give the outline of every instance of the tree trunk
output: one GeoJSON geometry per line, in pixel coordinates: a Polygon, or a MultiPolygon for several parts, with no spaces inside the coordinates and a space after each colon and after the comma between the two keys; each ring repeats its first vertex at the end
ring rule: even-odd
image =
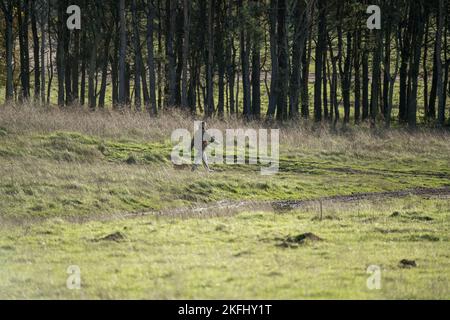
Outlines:
{"type": "Polygon", "coordinates": [[[278,85],[278,59],[277,54],[278,50],[277,45],[278,45],[277,24],[277,16],[278,0],[270,0],[269,19],[269,28],[270,44],[271,66],[271,78],[268,109],[267,116],[268,119],[272,119],[275,115],[278,97],[277,89],[278,85]]]}
{"type": "Polygon", "coordinates": [[[56,56],[57,62],[58,88],[58,105],[62,108],[65,104],[65,87],[64,89],[65,81],[65,64],[66,66],[65,60],[64,43],[66,39],[65,35],[66,31],[65,18],[65,11],[66,7],[65,5],[65,1],[58,1],[58,20],[57,25],[58,23],[57,52],[56,56]]]}
{"type": "Polygon", "coordinates": [[[34,71],[34,97],[35,101],[39,101],[41,83],[40,76],[41,69],[40,68],[40,43],[38,34],[37,21],[37,15],[36,0],[32,0],[31,5],[31,22],[33,42],[33,49],[34,71]]]}
{"type": "Polygon", "coordinates": [[[389,104],[390,79],[391,69],[391,23],[388,19],[384,35],[385,39],[384,50],[384,60],[383,65],[384,63],[383,82],[383,116],[386,121],[388,116],[389,104]]]}
{"type": "Polygon", "coordinates": [[[188,108],[188,62],[189,52],[190,30],[190,0],[183,0],[183,11],[184,19],[183,31],[184,35],[183,42],[183,53],[182,62],[183,68],[182,72],[181,105],[184,108],[188,108]]]}
{"type": "Polygon", "coordinates": [[[323,52],[326,48],[326,11],[327,5],[326,0],[318,1],[318,12],[319,16],[318,25],[318,34],[315,57],[315,77],[314,100],[314,120],[319,123],[322,119],[322,84],[323,52]]]}
{"type": "Polygon", "coordinates": [[[243,90],[243,115],[245,119],[249,120],[251,116],[251,98],[250,79],[249,68],[250,46],[250,39],[247,28],[246,23],[246,17],[244,13],[243,2],[242,0],[239,1],[240,15],[240,41],[241,63],[242,70],[243,90]]]}
{"type": "Polygon", "coordinates": [[[142,67],[141,55],[139,31],[138,22],[136,3],[136,0],[132,0],[131,3],[132,18],[133,28],[133,33],[134,55],[134,97],[135,95],[134,101],[135,111],[141,111],[141,69],[142,67]]]}
{"type": "Polygon", "coordinates": [[[339,57],[334,55],[332,43],[331,36],[328,35],[328,45],[329,49],[332,68],[332,71],[330,87],[330,102],[331,106],[334,111],[334,118],[333,127],[336,127],[337,123],[338,122],[340,118],[339,109],[339,103],[337,99],[338,74],[338,68],[337,64],[339,57]]]}
{"type": "Polygon", "coordinates": [[[29,59],[29,51],[28,36],[29,28],[28,30],[30,8],[29,4],[29,0],[23,0],[18,0],[18,10],[17,17],[18,15],[19,33],[20,59],[20,76],[22,89],[20,98],[23,100],[28,100],[30,96],[29,59]]]}
{"type": "MultiPolygon", "coordinates": [[[[80,31],[78,30],[74,30],[74,35],[73,39],[74,45],[74,49],[72,63],[72,73],[71,71],[72,77],[72,82],[71,80],[72,88],[71,92],[72,94],[72,102],[78,103],[79,101],[79,75],[80,53],[80,31]]],[[[106,64],[108,61],[108,57],[106,57],[106,64]]]]}
{"type": "MultiPolygon", "coordinates": [[[[235,115],[235,78],[236,74],[235,67],[236,55],[236,51],[234,47],[234,37],[230,35],[226,42],[226,70],[228,85],[229,111],[231,115],[235,115]]],[[[230,3],[229,7],[228,16],[231,17],[232,15],[232,7],[230,3]]]]}
{"type": "Polygon", "coordinates": [[[382,42],[382,30],[376,30],[376,43],[374,52],[373,56],[372,77],[371,97],[370,110],[371,125],[375,127],[376,119],[378,115],[379,105],[380,83],[381,71],[382,49],[383,49],[382,42]]]}
{"type": "Polygon", "coordinates": [[[312,6],[312,1],[308,2],[305,8],[301,9],[301,0],[295,0],[294,15],[297,17],[294,21],[294,34],[292,54],[292,69],[290,81],[290,90],[289,109],[291,118],[297,118],[299,113],[299,102],[302,75],[301,72],[302,63],[305,53],[305,46],[309,31],[311,10],[312,6]]]}
{"type": "Polygon", "coordinates": [[[150,1],[149,3],[147,19],[147,60],[149,72],[149,88],[150,108],[148,111],[153,115],[157,115],[156,90],[156,76],[155,72],[154,49],[154,29],[155,7],[153,1],[150,1]]]}
{"type": "Polygon", "coordinates": [[[106,91],[107,85],[108,68],[109,54],[109,50],[111,38],[108,34],[105,34],[103,53],[103,57],[102,74],[98,105],[102,110],[105,106],[106,91]]]}
{"type": "MultiPolygon", "coordinates": [[[[363,50],[362,59],[362,120],[364,121],[368,119],[369,115],[369,54],[368,49],[366,44],[363,50]]],[[[368,40],[368,34],[366,30],[365,33],[366,43],[368,40]]]]}
{"type": "Polygon", "coordinates": [[[277,23],[278,37],[277,36],[278,44],[277,43],[278,50],[278,68],[279,76],[277,98],[277,120],[288,120],[288,103],[287,98],[288,94],[289,72],[288,42],[287,17],[287,5],[286,0],[278,0],[278,25],[277,23]]]}
{"type": "Polygon", "coordinates": [[[91,110],[95,110],[96,106],[96,91],[95,87],[96,77],[96,73],[97,65],[96,66],[97,55],[98,29],[94,26],[92,28],[92,37],[91,50],[89,58],[88,84],[88,105],[91,110]]]}
{"type": "Polygon", "coordinates": [[[361,55],[360,53],[361,49],[361,31],[358,27],[358,29],[355,33],[354,50],[354,61],[355,73],[354,78],[355,76],[354,108],[354,116],[355,124],[359,124],[361,117],[361,69],[360,71],[361,63],[360,59],[361,55]]]}
{"type": "Polygon", "coordinates": [[[13,38],[13,4],[12,0],[8,0],[1,3],[1,7],[0,7],[3,12],[5,18],[6,32],[6,38],[5,36],[6,44],[5,43],[6,51],[6,65],[7,69],[6,74],[6,83],[5,98],[6,102],[12,101],[14,97],[13,76],[13,45],[14,47],[13,38]]]}
{"type": "Polygon", "coordinates": [[[260,66],[261,62],[259,42],[258,44],[255,40],[253,44],[252,57],[252,96],[251,100],[252,106],[252,116],[256,119],[260,119],[261,107],[261,83],[260,78],[261,80],[260,66]]]}
{"type": "MultiPolygon", "coordinates": [[[[309,33],[309,44],[305,44],[305,48],[306,54],[303,55],[302,64],[302,68],[301,91],[301,113],[302,117],[306,119],[310,117],[309,104],[309,69],[312,53],[312,36],[310,31],[309,33]]],[[[309,30],[312,28],[310,26],[309,30]]]]}
{"type": "Polygon", "coordinates": [[[422,2],[417,2],[412,5],[413,11],[412,9],[411,15],[414,19],[414,24],[412,42],[413,53],[411,58],[410,77],[411,81],[411,85],[409,94],[408,113],[408,126],[411,128],[415,128],[417,123],[417,103],[418,81],[420,65],[421,52],[422,42],[423,42],[424,26],[423,18],[424,12],[424,6],[422,2]]]}
{"type": "Polygon", "coordinates": [[[120,27],[120,38],[119,61],[119,95],[118,99],[119,105],[124,106],[126,103],[126,58],[127,44],[126,23],[125,0],[120,0],[119,3],[120,27]]]}
{"type": "MultiPolygon", "coordinates": [[[[437,87],[438,109],[438,124],[442,127],[445,123],[445,90],[443,80],[443,67],[441,54],[442,46],[442,38],[444,26],[445,2],[445,0],[439,0],[438,17],[437,29],[436,36],[436,61],[437,83],[437,87]]],[[[447,50],[447,48],[444,49],[447,50]]]]}
{"type": "Polygon", "coordinates": [[[167,23],[166,44],[167,58],[168,62],[167,67],[167,72],[166,76],[168,83],[167,90],[168,88],[167,94],[166,105],[172,107],[176,105],[176,55],[174,47],[174,36],[176,29],[176,0],[167,0],[166,3],[167,23]]]}
{"type": "Polygon", "coordinates": [[[408,85],[409,81],[408,64],[410,59],[411,41],[411,30],[410,32],[412,22],[410,17],[404,31],[399,33],[400,40],[401,46],[401,59],[400,72],[399,105],[399,121],[403,123],[407,121],[408,113],[408,85]]]}
{"type": "Polygon", "coordinates": [[[41,103],[45,106],[46,100],[45,94],[46,76],[46,64],[45,60],[46,44],[46,34],[47,32],[46,27],[46,23],[48,8],[48,2],[44,1],[42,5],[41,13],[39,21],[40,28],[41,34],[40,56],[41,60],[40,65],[41,68],[40,73],[41,87],[40,85],[41,91],[41,103]]]}
{"type": "Polygon", "coordinates": [[[350,121],[350,92],[351,88],[352,70],[352,32],[347,32],[346,56],[344,64],[344,68],[342,76],[342,92],[344,108],[344,124],[348,124],[350,121]]]}

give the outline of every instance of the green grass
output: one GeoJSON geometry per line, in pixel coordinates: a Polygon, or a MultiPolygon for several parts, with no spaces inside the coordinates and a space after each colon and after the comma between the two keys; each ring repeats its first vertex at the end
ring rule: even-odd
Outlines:
{"type": "MultiPolygon", "coordinates": [[[[171,144],[168,139],[174,128],[192,128],[192,120],[176,115],[149,120],[132,114],[65,112],[18,108],[0,110],[0,298],[96,298],[290,298],[437,298],[448,299],[450,260],[449,250],[450,203],[448,197],[416,197],[380,199],[372,201],[324,203],[323,220],[318,219],[318,207],[313,204],[295,211],[281,212],[258,207],[242,209],[235,214],[214,208],[215,202],[225,200],[234,202],[315,199],[329,196],[450,186],[450,149],[448,132],[427,130],[412,132],[396,129],[389,131],[354,128],[336,132],[326,127],[312,129],[300,124],[288,124],[281,129],[280,172],[272,176],[262,176],[258,165],[214,166],[215,172],[175,170],[170,161],[171,144]],[[79,265],[82,273],[82,290],[73,292],[65,287],[69,265],[79,265]],[[368,265],[379,265],[382,269],[382,290],[370,291],[366,286],[368,265]],[[282,247],[283,239],[309,232],[319,235],[324,241],[282,247]],[[180,217],[169,217],[175,208],[205,206],[212,205],[212,209],[180,217]],[[417,268],[405,269],[399,267],[400,259],[411,259],[417,261],[417,268]],[[118,241],[99,240],[118,231],[125,238],[118,241]]],[[[240,128],[244,123],[211,121],[210,128],[240,128]]]]}
{"type": "Polygon", "coordinates": [[[114,140],[68,132],[55,133],[21,135],[4,133],[0,138],[0,156],[5,164],[0,169],[0,210],[2,219],[22,219],[30,217],[69,217],[84,218],[89,216],[158,210],[181,206],[187,206],[223,200],[272,200],[311,199],[324,196],[343,195],[361,192],[375,192],[427,187],[432,188],[450,185],[450,169],[447,154],[433,153],[424,158],[409,154],[394,153],[389,147],[377,149],[372,145],[373,152],[320,150],[303,150],[286,146],[281,149],[280,173],[270,177],[261,176],[257,165],[230,166],[218,165],[215,173],[209,175],[201,170],[193,173],[188,169],[181,171],[175,170],[170,162],[171,142],[146,142],[129,139],[114,140]]]}
{"type": "Polygon", "coordinates": [[[324,220],[319,220],[318,208],[313,205],[303,209],[281,214],[268,211],[244,212],[236,215],[211,218],[172,218],[151,216],[125,220],[103,221],[75,224],[56,219],[23,227],[1,227],[0,248],[0,298],[13,299],[45,299],[49,298],[90,299],[134,298],[141,299],[318,299],[348,299],[449,299],[450,271],[449,237],[450,227],[450,199],[428,199],[409,197],[401,200],[388,200],[381,202],[361,202],[349,204],[324,203],[324,220]],[[280,245],[285,237],[312,232],[324,240],[317,242],[307,242],[287,248],[280,245]],[[381,290],[369,290],[365,284],[369,275],[365,272],[370,264],[381,267],[381,290]],[[72,264],[81,268],[81,290],[70,290],[66,288],[67,269],[72,264]],[[398,265],[403,258],[416,261],[417,268],[406,269],[398,265]],[[118,231],[125,237],[119,241],[98,240],[118,231]],[[399,217],[391,214],[399,211],[399,217]]]}

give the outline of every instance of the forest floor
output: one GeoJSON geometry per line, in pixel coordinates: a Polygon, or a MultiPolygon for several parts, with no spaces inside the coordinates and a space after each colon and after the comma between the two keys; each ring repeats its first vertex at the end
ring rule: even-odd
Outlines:
{"type": "MultiPolygon", "coordinates": [[[[311,128],[308,124],[296,125],[288,124],[281,129],[280,173],[268,177],[259,175],[260,166],[216,166],[214,173],[174,169],[170,161],[170,134],[175,127],[193,130],[193,120],[179,115],[166,116],[150,121],[143,116],[128,114],[40,111],[33,109],[0,108],[0,298],[76,298],[141,298],[145,299],[208,298],[215,299],[270,298],[274,299],[325,298],[450,299],[450,133],[425,129],[415,132],[393,129],[389,131],[352,128],[336,132],[327,128],[311,128]],[[75,264],[81,270],[81,290],[69,290],[66,285],[67,269],[75,264]],[[381,271],[381,290],[370,290],[367,286],[368,266],[377,265],[381,271]]],[[[245,126],[238,121],[223,122],[212,121],[208,127],[233,128],[245,126]]]]}

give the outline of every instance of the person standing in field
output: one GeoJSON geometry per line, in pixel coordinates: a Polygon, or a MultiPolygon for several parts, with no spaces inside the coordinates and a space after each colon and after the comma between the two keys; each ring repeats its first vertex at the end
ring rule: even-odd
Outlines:
{"type": "Polygon", "coordinates": [[[194,163],[192,170],[193,171],[197,170],[198,167],[202,162],[208,172],[214,172],[209,166],[208,159],[205,151],[207,147],[210,143],[214,143],[215,139],[206,133],[206,123],[201,121],[201,126],[194,134],[194,136],[191,142],[191,150],[195,150],[196,152],[194,163]]]}

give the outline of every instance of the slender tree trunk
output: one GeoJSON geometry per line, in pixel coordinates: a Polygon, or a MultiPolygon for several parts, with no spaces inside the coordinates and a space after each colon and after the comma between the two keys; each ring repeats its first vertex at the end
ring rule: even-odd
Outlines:
{"type": "Polygon", "coordinates": [[[428,48],[429,40],[430,19],[428,9],[427,7],[426,12],[426,20],[425,35],[424,46],[423,63],[422,67],[423,71],[423,92],[424,110],[424,114],[426,119],[428,119],[429,114],[428,99],[428,91],[429,93],[428,86],[428,52],[429,46],[428,48]]]}
{"type": "Polygon", "coordinates": [[[46,27],[46,23],[48,8],[48,2],[45,0],[42,3],[41,12],[39,22],[41,34],[40,56],[41,60],[40,65],[41,68],[40,73],[41,86],[40,87],[41,90],[40,95],[42,104],[45,105],[46,101],[45,91],[46,83],[46,64],[45,60],[46,44],[46,34],[47,32],[46,27]]]}
{"type": "Polygon", "coordinates": [[[99,97],[98,104],[99,108],[103,109],[105,106],[106,90],[107,86],[108,68],[109,54],[109,50],[111,38],[108,34],[105,34],[103,53],[102,72],[101,83],[99,97]]]}
{"type": "Polygon", "coordinates": [[[6,44],[5,43],[6,51],[6,65],[7,69],[6,74],[6,83],[5,98],[6,102],[12,101],[14,97],[13,76],[13,45],[14,47],[13,38],[13,4],[12,0],[8,0],[1,3],[1,8],[4,14],[5,19],[6,31],[6,38],[5,36],[6,44]]]}
{"type": "Polygon", "coordinates": [[[92,42],[90,48],[91,48],[89,60],[88,84],[88,105],[91,110],[96,110],[96,88],[95,90],[96,75],[97,63],[96,65],[97,55],[97,51],[98,33],[97,29],[94,25],[92,28],[92,42]]]}
{"type": "Polygon", "coordinates": [[[309,34],[309,40],[307,44],[305,44],[305,48],[306,54],[305,53],[302,60],[302,64],[301,95],[301,113],[302,117],[306,119],[310,117],[309,104],[309,73],[310,69],[309,69],[312,53],[312,36],[310,31],[309,34]]]}
{"type": "Polygon", "coordinates": [[[299,113],[299,102],[301,85],[302,73],[301,74],[302,63],[305,53],[305,46],[308,36],[310,25],[310,17],[312,14],[311,9],[313,5],[312,1],[308,2],[303,11],[301,8],[301,0],[295,0],[294,15],[297,17],[294,21],[294,35],[292,53],[292,69],[290,83],[290,89],[289,110],[291,118],[297,118],[299,113]]]}
{"type": "Polygon", "coordinates": [[[278,46],[278,68],[279,76],[277,98],[277,120],[288,120],[288,94],[289,72],[288,42],[287,17],[287,4],[286,0],[278,0],[278,23],[277,27],[278,33],[278,46]]]}
{"type": "Polygon", "coordinates": [[[250,45],[250,39],[247,28],[246,23],[246,18],[244,13],[243,2],[242,0],[239,1],[240,17],[240,41],[241,63],[242,70],[243,88],[243,116],[248,120],[251,116],[251,99],[250,78],[249,67],[250,45]]]}
{"type": "Polygon", "coordinates": [[[119,98],[118,96],[119,104],[122,106],[126,104],[126,58],[127,44],[126,23],[125,0],[119,0],[120,29],[120,38],[119,61],[119,98]]]}
{"type": "Polygon", "coordinates": [[[174,45],[174,37],[176,29],[176,0],[167,0],[166,3],[167,21],[168,27],[167,25],[166,45],[168,65],[167,66],[167,72],[166,76],[168,81],[168,90],[167,94],[168,94],[166,105],[172,107],[176,105],[176,77],[177,79],[176,70],[176,55],[174,45]]]}
{"type": "Polygon", "coordinates": [[[411,41],[411,31],[410,33],[411,25],[411,18],[409,18],[407,25],[404,29],[404,31],[399,33],[401,46],[401,63],[400,67],[399,102],[399,120],[402,124],[407,121],[408,113],[408,84],[409,80],[408,71],[408,64],[410,59],[411,41]]]}
{"type": "MultiPolygon", "coordinates": [[[[436,61],[437,83],[437,87],[438,109],[438,124],[442,127],[445,123],[445,90],[443,80],[443,66],[441,54],[442,46],[442,38],[444,26],[444,16],[445,12],[444,11],[446,7],[445,4],[446,0],[439,0],[438,19],[436,37],[436,61]]],[[[447,50],[447,48],[444,49],[447,50]]]]}
{"type": "Polygon", "coordinates": [[[327,4],[326,0],[318,1],[318,12],[319,16],[318,25],[318,36],[316,48],[315,61],[315,78],[314,101],[314,120],[319,123],[322,119],[322,84],[323,52],[326,47],[326,12],[327,4]]]}
{"type": "Polygon", "coordinates": [[[376,34],[376,44],[374,53],[373,57],[372,76],[371,99],[370,107],[370,111],[371,125],[375,126],[379,108],[380,100],[379,96],[380,92],[380,85],[381,69],[380,67],[382,59],[382,48],[383,50],[382,41],[382,31],[377,29],[376,34]]]}
{"type": "Polygon", "coordinates": [[[215,0],[209,0],[208,3],[207,33],[208,42],[207,47],[207,62],[206,67],[207,71],[206,88],[206,93],[205,114],[208,118],[214,114],[214,85],[213,87],[214,72],[213,67],[214,69],[214,12],[215,0]]]}
{"type": "Polygon", "coordinates": [[[82,51],[81,73],[80,92],[80,105],[83,106],[85,105],[86,91],[86,70],[87,66],[86,63],[88,53],[87,42],[87,34],[86,30],[82,30],[82,38],[81,42],[83,46],[82,51]]]}
{"type": "Polygon", "coordinates": [[[19,34],[20,56],[20,76],[22,89],[20,98],[23,100],[28,100],[30,96],[30,84],[29,57],[29,50],[28,37],[29,27],[28,29],[29,21],[29,13],[30,11],[29,0],[18,0],[18,10],[17,17],[18,15],[19,34]]]}
{"type": "Polygon", "coordinates": [[[330,100],[331,106],[334,111],[334,116],[333,127],[336,127],[337,123],[340,119],[339,108],[339,103],[337,97],[338,75],[338,68],[337,63],[338,65],[339,56],[335,56],[333,50],[332,40],[330,35],[328,35],[328,44],[332,69],[331,81],[330,86],[330,100]]]}
{"type": "Polygon", "coordinates": [[[184,24],[183,29],[184,33],[183,44],[183,55],[182,62],[183,66],[182,75],[181,101],[181,106],[184,108],[188,108],[189,103],[188,102],[188,62],[189,52],[190,30],[190,0],[183,0],[183,6],[184,24]]]}
{"type": "Polygon", "coordinates": [[[58,105],[62,108],[65,104],[65,73],[66,75],[65,68],[65,64],[66,66],[65,60],[64,43],[66,39],[65,32],[66,34],[65,17],[65,11],[66,7],[65,5],[65,1],[58,1],[58,23],[57,21],[58,26],[57,53],[57,64],[58,86],[58,105]]]}
{"type": "Polygon", "coordinates": [[[157,105],[156,109],[161,110],[163,106],[163,84],[164,86],[163,78],[163,74],[162,76],[163,71],[161,58],[163,57],[162,33],[163,25],[162,12],[161,14],[162,6],[162,1],[158,0],[158,18],[159,16],[158,23],[158,49],[157,72],[157,93],[158,91],[157,100],[157,105]]]}
{"type": "MultiPolygon", "coordinates": [[[[119,23],[115,22],[114,29],[114,45],[113,52],[110,58],[111,70],[112,94],[112,103],[113,109],[117,109],[119,105],[119,85],[118,81],[119,73],[119,61],[120,39],[120,27],[119,23]]],[[[118,10],[114,8],[115,17],[118,17],[118,10]]]]}
{"type": "Polygon", "coordinates": [[[156,77],[155,70],[154,47],[154,28],[155,10],[155,6],[152,0],[149,3],[147,19],[147,60],[149,72],[149,90],[150,106],[149,111],[151,115],[157,115],[156,90],[156,77]]]}
{"type": "MultiPolygon", "coordinates": [[[[234,38],[232,36],[227,40],[226,53],[227,75],[228,85],[229,111],[231,115],[235,115],[235,79],[236,73],[235,69],[236,53],[233,42],[234,42],[234,38]]],[[[231,16],[231,4],[229,10],[229,16],[231,16]]]]}
{"type": "Polygon", "coordinates": [[[342,76],[343,80],[342,81],[342,90],[344,109],[344,124],[348,124],[350,121],[350,92],[351,88],[352,70],[352,32],[347,32],[346,56],[344,64],[344,68],[342,76]]]}
{"type": "Polygon", "coordinates": [[[136,3],[136,0],[132,0],[131,3],[132,18],[133,28],[133,33],[134,55],[134,105],[136,111],[141,111],[141,94],[142,90],[141,85],[141,71],[142,65],[141,67],[142,62],[140,58],[141,56],[140,42],[138,22],[136,3]]]}
{"type": "Polygon", "coordinates": [[[37,15],[36,0],[31,0],[31,22],[33,42],[33,50],[34,72],[34,97],[35,101],[39,101],[41,83],[40,76],[40,44],[37,25],[37,15]]]}
{"type": "Polygon", "coordinates": [[[360,59],[361,57],[361,31],[358,27],[358,29],[355,33],[354,50],[354,58],[355,76],[354,74],[355,79],[354,106],[354,116],[355,124],[359,124],[361,117],[361,69],[360,71],[361,63],[360,59]]]}
{"type": "Polygon", "coordinates": [[[53,47],[52,38],[50,35],[50,31],[52,24],[50,17],[51,15],[51,10],[50,3],[47,8],[48,10],[46,16],[47,20],[47,25],[49,33],[48,40],[49,51],[48,58],[48,63],[49,67],[48,69],[49,77],[47,87],[47,105],[50,105],[51,101],[51,91],[54,74],[54,69],[52,56],[53,54],[53,47]]]}
{"type": "Polygon", "coordinates": [[[254,41],[253,45],[252,56],[252,97],[251,101],[252,105],[252,116],[256,119],[260,119],[261,111],[261,77],[260,66],[261,62],[260,51],[259,43],[255,43],[258,41],[254,41]]]}
{"type": "Polygon", "coordinates": [[[450,97],[450,86],[448,91],[447,88],[449,85],[449,78],[450,60],[448,56],[449,52],[448,42],[449,34],[448,35],[449,27],[449,23],[448,14],[445,19],[446,19],[446,25],[444,35],[444,62],[445,60],[444,75],[443,96],[444,96],[443,100],[444,110],[441,110],[444,116],[444,124],[445,122],[445,114],[446,110],[445,109],[447,106],[447,100],[449,95],[450,97]]]}
{"type": "Polygon", "coordinates": [[[413,53],[411,58],[410,77],[411,81],[411,85],[409,94],[408,113],[408,126],[411,128],[415,128],[417,123],[417,101],[418,81],[420,65],[421,52],[422,42],[423,42],[424,26],[423,17],[424,13],[423,6],[424,6],[422,2],[417,2],[412,5],[413,10],[412,10],[411,14],[414,18],[414,24],[412,42],[413,53]]]}
{"type": "Polygon", "coordinates": [[[384,63],[383,82],[383,116],[386,121],[387,115],[388,117],[389,103],[390,80],[391,68],[391,24],[388,20],[384,35],[385,39],[384,48],[384,60],[383,65],[384,63]]]}
{"type": "MultiPolygon", "coordinates": [[[[395,83],[398,75],[400,60],[400,55],[401,53],[399,41],[401,39],[398,37],[396,37],[396,58],[395,62],[394,73],[393,75],[389,74],[389,91],[387,107],[385,122],[385,127],[389,128],[391,124],[392,111],[393,105],[393,99],[395,83]]],[[[399,33],[401,32],[400,27],[398,31],[399,33]]]]}
{"type": "Polygon", "coordinates": [[[225,2],[221,0],[216,1],[217,21],[216,34],[215,38],[216,40],[215,51],[216,61],[218,72],[218,96],[217,111],[220,118],[223,119],[225,110],[225,84],[226,62],[226,51],[224,47],[225,45],[225,32],[226,34],[225,25],[225,10],[224,6],[225,2]]]}
{"type": "Polygon", "coordinates": [[[275,115],[278,98],[278,94],[277,90],[278,84],[278,58],[277,54],[278,50],[277,45],[278,45],[277,24],[277,16],[278,0],[270,0],[269,17],[269,30],[270,42],[271,64],[271,78],[269,99],[269,103],[267,115],[267,119],[272,119],[275,115]]]}
{"type": "MultiPolygon", "coordinates": [[[[368,119],[369,115],[369,54],[368,50],[367,45],[367,43],[363,50],[362,59],[362,120],[364,121],[368,119]]],[[[368,42],[368,38],[367,31],[365,31],[366,39],[368,42]]]]}
{"type": "MultiPolygon", "coordinates": [[[[78,103],[79,101],[79,75],[80,53],[80,31],[78,30],[74,30],[73,33],[73,47],[74,45],[73,51],[71,71],[72,79],[71,83],[72,87],[71,93],[72,95],[72,102],[78,103]]],[[[107,64],[108,60],[106,60],[107,64]]]]}
{"type": "MultiPolygon", "coordinates": [[[[71,77],[72,77],[72,69],[73,61],[72,63],[71,44],[71,33],[75,31],[69,31],[66,26],[64,26],[65,30],[64,35],[64,61],[65,65],[64,68],[65,76],[64,74],[65,86],[65,100],[66,105],[72,105],[73,101],[71,77]]],[[[64,10],[65,12],[65,7],[64,10]]]]}

